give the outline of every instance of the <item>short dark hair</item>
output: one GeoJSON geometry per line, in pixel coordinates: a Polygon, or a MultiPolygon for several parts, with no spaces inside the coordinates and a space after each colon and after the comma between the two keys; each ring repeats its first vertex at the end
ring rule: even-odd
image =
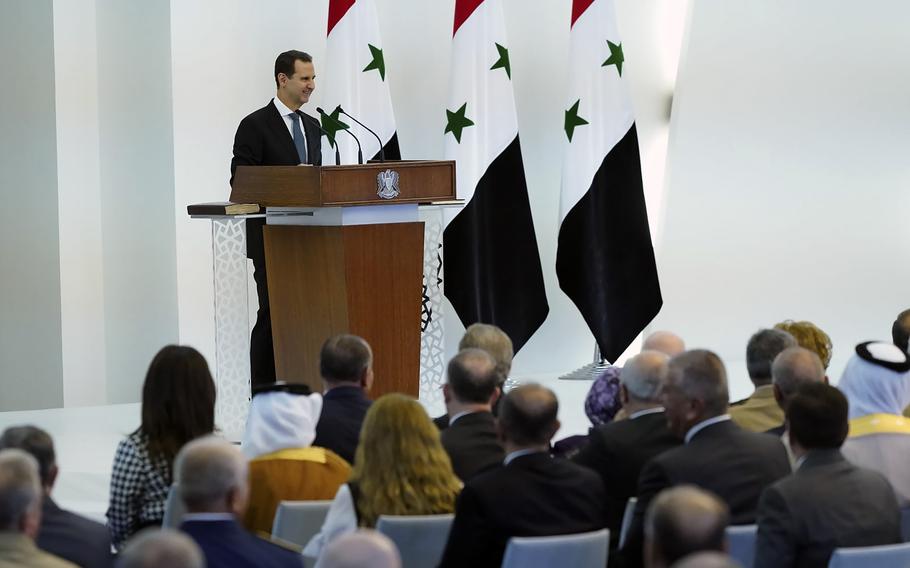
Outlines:
{"type": "Polygon", "coordinates": [[[447,367],[447,381],[454,395],[459,401],[467,403],[487,403],[503,379],[495,361],[489,353],[481,349],[472,348],[462,350],[452,358],[447,367]]]}
{"type": "Polygon", "coordinates": [[[846,438],[849,430],[848,415],[848,400],[840,390],[824,383],[807,383],[800,386],[787,405],[786,415],[790,436],[806,449],[835,449],[840,447],[846,438]]]}
{"type": "Polygon", "coordinates": [[[48,485],[51,469],[56,463],[55,451],[52,438],[47,432],[33,425],[8,427],[0,436],[0,450],[14,448],[22,450],[32,455],[38,462],[40,479],[43,485],[48,485]]]}
{"type": "Polygon", "coordinates": [[[501,430],[513,442],[518,445],[537,445],[548,444],[554,432],[558,411],[558,401],[555,394],[549,389],[538,384],[531,383],[514,388],[504,397],[499,409],[498,419],[501,430]]]}
{"type": "Polygon", "coordinates": [[[762,329],[752,335],[747,344],[746,353],[746,361],[748,373],[754,384],[759,386],[771,383],[773,361],[777,355],[787,348],[797,346],[796,340],[787,332],[776,329],[762,329]]]}
{"type": "Polygon", "coordinates": [[[274,76],[277,88],[280,84],[278,78],[279,73],[282,73],[289,77],[293,75],[295,67],[295,62],[299,60],[305,63],[312,63],[312,56],[305,52],[295,50],[291,50],[279,54],[276,59],[274,69],[274,76]]]}
{"type": "Polygon", "coordinates": [[[905,352],[910,352],[910,324],[910,308],[901,312],[896,318],[892,326],[892,337],[893,343],[905,352]]]}
{"type": "Polygon", "coordinates": [[[340,382],[358,382],[372,363],[372,354],[369,346],[363,338],[349,334],[342,334],[331,337],[325,341],[320,352],[320,375],[327,382],[333,383],[340,382]]]}

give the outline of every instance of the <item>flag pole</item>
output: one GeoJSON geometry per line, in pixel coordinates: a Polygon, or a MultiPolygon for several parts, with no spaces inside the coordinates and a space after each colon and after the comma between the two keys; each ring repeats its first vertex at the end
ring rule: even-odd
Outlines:
{"type": "Polygon", "coordinates": [[[559,380],[585,380],[592,381],[596,379],[609,365],[600,352],[599,346],[595,340],[594,355],[592,363],[583,366],[571,372],[559,377],[559,380]]]}

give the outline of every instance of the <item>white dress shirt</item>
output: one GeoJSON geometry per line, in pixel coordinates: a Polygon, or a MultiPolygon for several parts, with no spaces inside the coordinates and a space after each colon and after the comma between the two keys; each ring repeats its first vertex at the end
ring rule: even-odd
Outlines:
{"type": "Polygon", "coordinates": [[[688,444],[695,435],[706,427],[722,422],[731,420],[731,416],[728,414],[725,414],[707,419],[697,424],[688,430],[685,436],[685,443],[688,444]]]}
{"type": "Polygon", "coordinates": [[[357,530],[357,518],[352,495],[349,486],[345,483],[339,487],[335,497],[331,504],[325,520],[319,532],[310,540],[302,551],[303,555],[312,558],[318,558],[330,542],[340,536],[357,530]]]}
{"type": "MultiPolygon", "coordinates": [[[[276,97],[273,99],[273,103],[281,116],[288,130],[292,140],[293,140],[293,121],[297,121],[304,136],[304,144],[305,152],[309,153],[306,142],[306,136],[302,118],[298,113],[289,108],[276,97]]],[[[304,163],[308,163],[308,155],[305,155],[304,163]]]]}

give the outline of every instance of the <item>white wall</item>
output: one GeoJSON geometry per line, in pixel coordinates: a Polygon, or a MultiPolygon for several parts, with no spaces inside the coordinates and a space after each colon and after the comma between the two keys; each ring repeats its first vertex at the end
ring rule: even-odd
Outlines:
{"type": "Polygon", "coordinates": [[[692,345],[714,348],[727,362],[735,397],[751,391],[743,362],[746,339],[757,329],[787,318],[812,320],[832,335],[835,358],[828,372],[836,381],[855,343],[871,338],[888,339],[891,320],[907,305],[910,280],[910,136],[910,51],[906,47],[906,22],[910,20],[910,4],[896,0],[873,3],[704,0],[696,2],[673,110],[666,223],[659,265],[666,304],[656,324],[683,332],[692,345]]]}

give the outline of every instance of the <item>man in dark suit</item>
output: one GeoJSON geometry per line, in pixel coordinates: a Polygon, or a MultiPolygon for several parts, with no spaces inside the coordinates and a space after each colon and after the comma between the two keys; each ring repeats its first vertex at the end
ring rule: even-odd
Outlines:
{"type": "Polygon", "coordinates": [[[729,508],[711,493],[690,485],[685,485],[664,490],[653,500],[646,514],[645,523],[645,567],[650,568],[668,568],[684,557],[699,551],[725,552],[727,547],[725,531],[729,523],[729,508]]]}
{"type": "Polygon", "coordinates": [[[559,427],[557,399],[551,390],[535,384],[529,384],[512,389],[503,399],[500,409],[498,431],[506,452],[504,466],[487,471],[468,481],[457,500],[455,516],[440,567],[500,567],[509,537],[517,536],[542,536],[588,532],[606,527],[606,512],[604,490],[601,480],[593,471],[564,460],[553,458],[548,454],[550,440],[559,427]]]}
{"type": "MultiPolygon", "coordinates": [[[[264,107],[250,114],[241,121],[235,136],[231,166],[231,184],[238,166],[286,166],[302,164],[321,165],[321,135],[318,121],[298,109],[308,101],[315,87],[315,73],[311,55],[298,51],[280,53],[275,63],[274,74],[277,90],[275,98],[264,107]]],[[[247,255],[253,262],[259,302],[257,321],[251,334],[250,356],[252,385],[275,381],[274,357],[263,236],[264,219],[247,220],[247,255]]]]}
{"type": "Polygon", "coordinates": [[[685,445],[664,452],[646,464],[639,478],[638,499],[628,537],[622,551],[626,567],[641,566],[644,515],[652,499],[663,489],[680,484],[692,484],[712,492],[722,499],[730,509],[732,524],[754,524],[758,499],[765,487],[790,473],[790,466],[786,451],[779,438],[761,433],[748,432],[731,421],[727,410],[729,398],[725,368],[719,357],[708,350],[692,350],[673,357],[669,363],[669,371],[662,389],[662,399],[671,431],[684,439],[685,445]]]}
{"type": "Polygon", "coordinates": [[[760,498],[758,513],[758,534],[754,567],[759,568],[826,568],[834,548],[885,545],[901,542],[900,512],[892,486],[880,473],[855,466],[846,460],[839,450],[848,433],[848,401],[838,389],[822,383],[803,384],[789,403],[786,412],[791,447],[799,465],[794,473],[767,488],[760,498]]]}
{"type": "Polygon", "coordinates": [[[611,543],[614,550],[618,544],[623,515],[627,501],[637,495],[637,483],[641,470],[650,459],[681,444],[682,439],[670,432],[663,407],[660,402],[660,390],[668,371],[668,357],[659,351],[643,351],[627,361],[620,374],[620,397],[628,419],[608,423],[594,428],[590,434],[588,444],[572,459],[577,463],[591,468],[600,474],[607,492],[608,518],[608,527],[611,531],[611,543]]]}
{"type": "MultiPolygon", "coordinates": [[[[827,383],[827,378],[824,366],[816,353],[801,347],[790,347],[779,354],[774,360],[771,371],[772,375],[773,395],[779,407],[785,412],[789,401],[795,394],[801,385],[814,382],[827,383]]],[[[786,430],[786,423],[774,428],[769,429],[767,433],[783,437],[786,430]]],[[[788,439],[782,438],[786,446],[788,439]]]]}
{"type": "Polygon", "coordinates": [[[447,382],[443,388],[450,425],[441,432],[441,441],[451,460],[454,472],[465,483],[479,473],[502,464],[505,454],[497,436],[495,421],[492,411],[492,406],[499,396],[500,376],[495,362],[489,353],[480,349],[470,348],[461,351],[451,360],[447,368],[447,382]]]}
{"type": "Polygon", "coordinates": [[[180,529],[194,540],[202,551],[208,568],[303,568],[302,555],[255,536],[246,531],[237,520],[243,516],[248,498],[248,463],[238,447],[214,435],[191,441],[182,448],[175,459],[176,482],[187,512],[184,516],[180,529]]]}
{"type": "Polygon", "coordinates": [[[51,497],[51,492],[59,472],[56,462],[53,440],[47,432],[34,426],[27,425],[7,428],[0,437],[0,449],[18,448],[32,455],[38,461],[39,473],[44,494],[40,527],[36,542],[38,548],[85,568],[112,566],[111,539],[108,529],[103,525],[60,508],[51,497]]]}
{"type": "Polygon", "coordinates": [[[362,422],[371,404],[367,394],[373,382],[372,355],[370,347],[364,339],[354,335],[342,334],[330,338],[323,344],[320,354],[320,372],[325,386],[322,409],[316,428],[316,437],[312,445],[330,449],[353,465],[362,422]]]}

